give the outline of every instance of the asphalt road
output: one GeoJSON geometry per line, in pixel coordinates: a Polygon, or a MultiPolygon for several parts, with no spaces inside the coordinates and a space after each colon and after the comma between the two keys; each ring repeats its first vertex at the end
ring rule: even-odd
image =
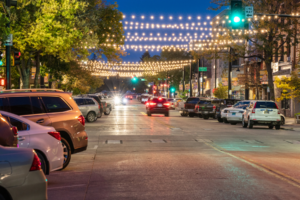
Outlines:
{"type": "Polygon", "coordinates": [[[71,163],[65,170],[51,173],[48,177],[48,196],[50,200],[135,199],[203,199],[207,200],[226,199],[230,200],[259,199],[269,200],[274,199],[300,199],[300,131],[290,126],[280,130],[271,130],[266,127],[255,127],[251,129],[243,129],[241,124],[233,125],[220,123],[212,119],[206,120],[195,117],[181,117],[177,111],[170,111],[170,118],[162,115],[145,116],[145,106],[133,99],[128,106],[116,106],[109,116],[103,116],[95,122],[86,124],[86,128],[89,139],[89,145],[87,151],[72,155],[71,163]]]}

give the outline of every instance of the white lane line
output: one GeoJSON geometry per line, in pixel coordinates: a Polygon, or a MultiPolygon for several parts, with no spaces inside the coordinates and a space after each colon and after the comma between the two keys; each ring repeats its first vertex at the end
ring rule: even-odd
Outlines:
{"type": "Polygon", "coordinates": [[[98,145],[95,145],[93,149],[97,149],[98,147],[98,145]]]}
{"type": "Polygon", "coordinates": [[[58,187],[51,187],[47,189],[49,190],[56,189],[60,189],[64,188],[73,187],[86,186],[86,184],[81,184],[77,185],[66,186],[58,187]]]}

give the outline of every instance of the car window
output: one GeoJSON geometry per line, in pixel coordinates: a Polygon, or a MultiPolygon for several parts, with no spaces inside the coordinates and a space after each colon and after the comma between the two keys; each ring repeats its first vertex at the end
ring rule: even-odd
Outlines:
{"type": "Polygon", "coordinates": [[[7,100],[9,100],[10,110],[11,113],[18,115],[28,115],[33,114],[32,112],[30,98],[28,97],[11,97],[7,100]]]}
{"type": "Polygon", "coordinates": [[[217,100],[214,100],[210,102],[212,103],[212,104],[216,106],[218,106],[220,102],[219,100],[215,101],[217,100]]]}
{"type": "Polygon", "coordinates": [[[234,108],[242,109],[246,110],[245,109],[249,106],[246,104],[242,104],[237,106],[234,108]]]}
{"type": "Polygon", "coordinates": [[[0,98],[0,110],[7,111],[9,111],[9,108],[7,98],[0,98]]]}
{"type": "Polygon", "coordinates": [[[101,102],[99,98],[100,97],[94,96],[89,96],[92,97],[94,99],[100,104],[101,102]]]}
{"type": "Polygon", "coordinates": [[[51,113],[56,112],[62,112],[67,111],[72,109],[59,97],[42,97],[42,99],[47,110],[47,112],[51,113]]]}
{"type": "Polygon", "coordinates": [[[82,99],[74,99],[78,106],[85,105],[85,100],[81,98],[82,99]]]}
{"type": "Polygon", "coordinates": [[[275,103],[276,102],[256,102],[256,107],[254,108],[266,108],[277,109],[277,107],[275,103]]]}
{"type": "Polygon", "coordinates": [[[166,102],[166,99],[162,98],[153,98],[152,101],[156,103],[162,103],[166,102]]]}
{"type": "Polygon", "coordinates": [[[40,101],[39,97],[31,97],[31,103],[34,115],[35,114],[45,113],[45,111],[41,101],[40,101]]]}
{"type": "Polygon", "coordinates": [[[166,101],[173,101],[175,99],[169,99],[166,101]]]}
{"type": "Polygon", "coordinates": [[[95,102],[91,99],[85,99],[86,103],[86,105],[95,105],[95,102]]]}
{"type": "Polygon", "coordinates": [[[187,103],[197,104],[199,100],[199,98],[188,98],[186,102],[187,103]]]}
{"type": "Polygon", "coordinates": [[[206,100],[200,100],[198,104],[210,104],[211,102],[212,101],[206,100]]]}
{"type": "Polygon", "coordinates": [[[7,120],[8,121],[9,121],[11,125],[17,127],[18,131],[30,130],[29,129],[29,125],[26,124],[14,118],[4,115],[1,116],[4,116],[7,120]]]}

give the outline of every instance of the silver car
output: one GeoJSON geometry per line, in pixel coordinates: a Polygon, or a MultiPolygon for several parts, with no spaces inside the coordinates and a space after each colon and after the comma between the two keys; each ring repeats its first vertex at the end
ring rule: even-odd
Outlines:
{"type": "Polygon", "coordinates": [[[0,145],[0,199],[11,200],[9,199],[18,200],[47,200],[47,180],[41,168],[41,164],[39,159],[37,155],[34,150],[30,149],[18,148],[12,148],[4,147],[0,145]]]}
{"type": "Polygon", "coordinates": [[[97,101],[92,98],[86,97],[73,97],[73,98],[77,104],[82,114],[88,122],[95,122],[100,114],[100,106],[97,101]]]}

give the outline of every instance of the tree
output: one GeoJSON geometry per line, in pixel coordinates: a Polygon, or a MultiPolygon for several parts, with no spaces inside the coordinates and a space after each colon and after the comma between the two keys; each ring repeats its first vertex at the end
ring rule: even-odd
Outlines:
{"type": "Polygon", "coordinates": [[[223,86],[222,83],[219,83],[219,87],[215,89],[213,93],[216,98],[221,99],[226,99],[228,96],[228,86],[223,86]]]}
{"type": "MultiPolygon", "coordinates": [[[[295,32],[294,24],[299,22],[296,18],[267,17],[260,19],[254,18],[250,20],[249,24],[251,25],[250,29],[243,32],[235,31],[226,31],[226,33],[219,33],[215,30],[212,34],[217,42],[213,43],[220,48],[227,47],[228,50],[230,46],[233,50],[231,55],[227,54],[223,54],[230,62],[238,58],[259,58],[264,61],[268,74],[268,85],[270,89],[270,95],[273,100],[274,98],[274,88],[271,64],[274,58],[278,57],[279,54],[283,55],[291,53],[285,50],[285,45],[288,50],[290,46],[298,43],[295,32]],[[243,43],[236,42],[241,40],[244,41],[243,43]]],[[[243,5],[248,6],[252,5],[254,8],[254,13],[269,14],[277,15],[278,14],[289,14],[297,10],[298,5],[296,4],[294,0],[280,0],[276,1],[272,0],[245,0],[243,5]]],[[[218,6],[210,9],[218,10],[230,4],[230,0],[212,0],[211,2],[218,6]]],[[[212,56],[217,54],[216,49],[205,53],[212,56]]],[[[230,24],[228,24],[229,28],[230,24]]]]}
{"type": "Polygon", "coordinates": [[[145,61],[146,58],[151,58],[151,56],[149,52],[147,51],[145,51],[143,55],[142,55],[140,59],[141,61],[145,61]]]}

